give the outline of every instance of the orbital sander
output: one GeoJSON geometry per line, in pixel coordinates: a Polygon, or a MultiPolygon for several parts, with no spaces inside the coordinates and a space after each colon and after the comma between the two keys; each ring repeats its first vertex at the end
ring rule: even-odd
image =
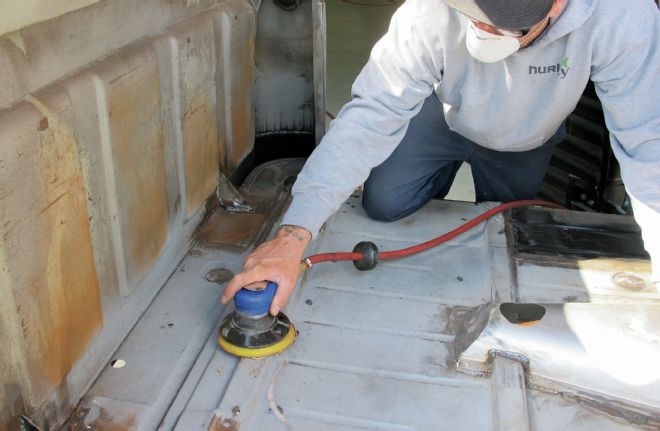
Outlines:
{"type": "Polygon", "coordinates": [[[277,289],[277,283],[267,282],[260,286],[250,286],[250,288],[243,288],[235,294],[234,299],[235,310],[225,317],[220,326],[217,341],[222,348],[229,353],[240,357],[261,358],[282,352],[294,342],[296,334],[295,329],[287,317],[281,312],[276,316],[271,316],[268,312],[277,289]]]}

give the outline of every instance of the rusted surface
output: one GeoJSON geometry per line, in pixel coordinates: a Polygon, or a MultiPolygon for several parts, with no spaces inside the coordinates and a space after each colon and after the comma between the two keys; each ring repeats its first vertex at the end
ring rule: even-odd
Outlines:
{"type": "MultiPolygon", "coordinates": [[[[187,203],[187,209],[188,215],[193,214],[213,192],[216,186],[219,167],[220,155],[215,117],[213,100],[208,100],[209,93],[202,88],[191,101],[182,118],[184,139],[187,203]]],[[[212,90],[214,85],[210,85],[212,90]]]]}
{"type": "Polygon", "coordinates": [[[216,199],[210,200],[209,209],[213,213],[210,217],[199,229],[196,235],[202,245],[209,247],[229,247],[243,250],[255,243],[260,243],[271,228],[284,207],[290,195],[291,180],[300,170],[304,163],[303,159],[290,158],[292,159],[281,159],[263,164],[252,171],[239,190],[251,206],[257,210],[253,213],[231,213],[219,207],[216,199]]]}
{"type": "MultiPolygon", "coordinates": [[[[24,412],[24,408],[20,388],[17,384],[0,383],[0,431],[11,431],[19,429],[19,417],[24,412]]],[[[0,379],[5,377],[4,373],[0,371],[0,379]]],[[[0,369],[3,367],[0,364],[0,369]]]]}
{"type": "Polygon", "coordinates": [[[15,316],[4,316],[3,319],[16,318],[20,324],[2,343],[13,348],[11,354],[21,363],[24,374],[18,380],[25,382],[24,401],[28,407],[38,407],[54,387],[61,383],[76,361],[83,353],[102,323],[102,312],[87,209],[87,196],[81,172],[81,155],[70,122],[70,103],[63,91],[40,98],[32,98],[0,117],[0,198],[0,233],[2,240],[0,259],[4,276],[13,297],[0,300],[15,302],[15,316]]]}
{"type": "Polygon", "coordinates": [[[218,415],[214,415],[208,427],[208,431],[239,431],[240,427],[240,422],[232,418],[224,418],[218,415]]]}
{"type": "Polygon", "coordinates": [[[234,277],[234,273],[230,270],[225,268],[215,268],[211,270],[206,274],[206,280],[220,284],[226,283],[234,277]]]}
{"type": "Polygon", "coordinates": [[[117,191],[120,224],[122,232],[129,287],[135,285],[150,268],[160,254],[168,238],[168,223],[164,142],[161,106],[159,74],[155,54],[148,46],[143,45],[125,53],[122,60],[109,63],[102,73],[103,89],[106,93],[110,140],[117,191]]]}
{"type": "Polygon", "coordinates": [[[217,183],[217,177],[220,166],[221,147],[225,146],[225,139],[219,139],[216,104],[215,55],[212,21],[206,16],[190,21],[184,28],[172,32],[178,43],[178,66],[180,70],[180,78],[182,102],[182,113],[181,124],[183,135],[184,167],[185,171],[188,215],[193,214],[213,192],[217,183]]]}
{"type": "MultiPolygon", "coordinates": [[[[126,8],[106,1],[83,12],[74,12],[43,25],[32,26],[10,39],[0,39],[0,63],[8,78],[0,81],[0,278],[0,337],[4,341],[0,360],[9,365],[6,372],[0,365],[0,396],[4,385],[17,384],[21,411],[28,411],[41,428],[56,428],[112,350],[116,347],[156,292],[184,251],[198,217],[183,220],[178,211],[194,213],[215,188],[217,170],[226,163],[225,146],[228,140],[224,128],[232,115],[218,112],[221,104],[232,110],[232,102],[223,92],[236,91],[235,100],[244,103],[248,135],[253,126],[252,90],[245,75],[252,73],[253,36],[247,54],[241,37],[254,32],[254,12],[244,0],[177,2],[144,1],[133,6],[133,14],[125,15],[126,8]],[[231,9],[231,22],[221,29],[214,29],[211,19],[225,9],[231,9]],[[227,47],[238,50],[239,56],[216,57],[224,53],[217,44],[217,34],[227,35],[227,47]],[[178,38],[168,26],[174,23],[189,34],[178,38]],[[21,101],[26,93],[35,94],[36,100],[21,101]],[[214,4],[198,18],[187,19],[214,4]],[[235,10],[248,15],[234,20],[235,10]],[[240,79],[246,80],[246,88],[238,88],[240,79]],[[225,80],[224,69],[233,76],[225,80]]],[[[135,421],[121,422],[115,417],[116,430],[133,428],[135,421]]],[[[0,422],[4,421],[4,406],[0,401],[0,422]]]]}
{"type": "Polygon", "coordinates": [[[71,415],[66,425],[63,430],[70,431],[130,431],[138,429],[138,422],[137,418],[144,408],[144,406],[107,399],[102,398],[84,399],[71,415]],[[109,411],[118,411],[117,406],[121,406],[121,414],[115,415],[109,414],[109,411]]]}
{"type": "Polygon", "coordinates": [[[231,50],[234,64],[239,65],[234,72],[230,98],[232,105],[226,108],[230,109],[232,126],[231,151],[230,169],[234,169],[253,148],[255,133],[254,110],[253,96],[254,92],[254,69],[255,59],[254,54],[255,14],[246,3],[236,2],[225,12],[230,16],[224,23],[232,25],[236,40],[242,40],[246,43],[239,45],[231,45],[224,48],[231,50]],[[252,21],[250,25],[244,24],[246,20],[252,21]]]}
{"type": "Polygon", "coordinates": [[[266,215],[259,213],[230,213],[219,208],[200,228],[198,232],[198,239],[204,245],[210,247],[233,247],[244,249],[248,247],[252,244],[259,233],[266,219],[266,215]]]}

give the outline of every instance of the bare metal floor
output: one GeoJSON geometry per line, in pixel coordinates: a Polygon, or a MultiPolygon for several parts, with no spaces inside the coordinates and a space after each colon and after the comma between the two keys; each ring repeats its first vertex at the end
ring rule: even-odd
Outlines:
{"type": "MultiPolygon", "coordinates": [[[[300,331],[296,344],[281,355],[263,360],[242,360],[237,366],[227,388],[202,380],[176,425],[181,430],[207,425],[210,417],[213,429],[272,430],[416,430],[449,429],[455,430],[518,429],[554,430],[563,428],[611,430],[636,429],[631,425],[552,394],[526,388],[524,371],[518,362],[498,359],[490,378],[469,376],[455,371],[453,361],[455,333],[451,323],[452,309],[514,299],[502,218],[496,219],[441,248],[397,262],[382,263],[372,272],[358,272],[348,263],[319,265],[306,274],[286,310],[300,331]],[[218,400],[217,404],[208,403],[199,412],[200,404],[209,399],[218,400]]],[[[350,199],[326,227],[309,252],[349,250],[360,240],[375,240],[381,249],[398,248],[422,241],[440,232],[447,231],[486,209],[484,205],[477,206],[465,203],[433,202],[416,214],[395,224],[384,224],[366,219],[356,195],[350,199]]],[[[226,355],[216,350],[206,370],[207,376],[216,372],[226,355]]],[[[565,292],[559,289],[555,302],[560,302],[565,292]]]]}
{"type": "MultiPolygon", "coordinates": [[[[222,288],[203,279],[208,270],[221,265],[237,270],[241,257],[223,251],[198,249],[189,255],[117,354],[127,361],[125,369],[108,369],[90,391],[86,405],[99,405],[101,417],[119,403],[133,429],[222,430],[495,430],[552,430],[563,429],[610,430],[651,429],[643,420],[611,416],[589,404],[530,383],[526,367],[533,367],[505,357],[492,357],[489,376],[468,375],[456,370],[455,352],[457,335],[456,312],[489,303],[515,302],[516,298],[561,304],[567,296],[583,302],[598,301],[617,303],[657,304],[657,292],[628,292],[611,286],[604,275],[598,281],[577,283],[571,271],[562,270],[539,279],[531,276],[532,267],[515,276],[508,253],[503,219],[499,217],[433,251],[394,262],[381,262],[373,272],[358,272],[350,263],[322,264],[307,271],[285,310],[299,331],[296,343],[282,354],[262,360],[245,359],[238,361],[217,348],[214,335],[220,316],[228,311],[216,306],[222,288]],[[185,324],[182,335],[167,338],[168,323],[185,324]]],[[[451,229],[491,206],[466,203],[434,201],[415,214],[398,222],[385,224],[369,220],[360,207],[358,194],[348,200],[309,248],[308,253],[350,250],[357,241],[372,240],[383,250],[404,247],[451,229]]],[[[658,379],[639,389],[652,394],[658,379]]],[[[660,404],[660,397],[651,397],[653,412],[660,404]]]]}

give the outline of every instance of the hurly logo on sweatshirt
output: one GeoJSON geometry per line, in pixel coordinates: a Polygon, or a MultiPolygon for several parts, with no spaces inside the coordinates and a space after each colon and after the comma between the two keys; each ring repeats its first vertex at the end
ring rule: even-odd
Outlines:
{"type": "Polygon", "coordinates": [[[566,77],[569,70],[570,69],[568,65],[569,58],[565,56],[561,63],[551,65],[543,66],[529,66],[529,75],[535,75],[553,73],[560,77],[561,80],[566,77]]]}

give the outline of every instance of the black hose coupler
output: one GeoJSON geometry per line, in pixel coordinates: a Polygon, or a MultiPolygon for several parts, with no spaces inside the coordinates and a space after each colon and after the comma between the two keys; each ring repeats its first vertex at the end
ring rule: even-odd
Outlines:
{"type": "Polygon", "coordinates": [[[354,260],[353,263],[356,268],[361,271],[367,271],[372,269],[377,266],[378,261],[379,253],[378,247],[372,242],[360,242],[354,247],[353,252],[356,253],[361,253],[363,257],[358,260],[354,260]]]}

